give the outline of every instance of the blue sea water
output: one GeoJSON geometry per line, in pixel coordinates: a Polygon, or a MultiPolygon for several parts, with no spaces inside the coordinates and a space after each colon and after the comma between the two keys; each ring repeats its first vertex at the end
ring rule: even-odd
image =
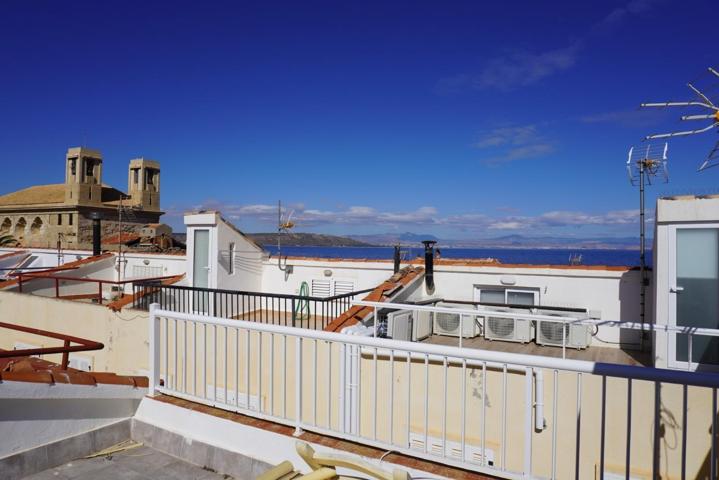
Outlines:
{"type": "MultiPolygon", "coordinates": [[[[474,249],[464,248],[441,248],[441,258],[494,258],[505,264],[542,264],[565,265],[569,264],[570,255],[582,255],[582,265],[635,266],[639,266],[639,250],[575,249],[522,249],[478,248],[474,249]]],[[[393,248],[389,247],[291,247],[282,247],[282,255],[328,258],[346,258],[393,259],[393,248]]],[[[422,247],[416,248],[403,248],[403,259],[412,259],[423,254],[422,247]]],[[[265,245],[265,248],[273,254],[277,253],[276,246],[265,245]]],[[[648,265],[652,264],[652,252],[648,250],[646,256],[648,265]]]]}

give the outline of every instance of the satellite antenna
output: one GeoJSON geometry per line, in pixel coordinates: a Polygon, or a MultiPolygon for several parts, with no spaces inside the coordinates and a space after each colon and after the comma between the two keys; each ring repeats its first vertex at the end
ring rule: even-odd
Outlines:
{"type": "MultiPolygon", "coordinates": [[[[688,130],[657,134],[648,135],[645,139],[657,139],[693,135],[703,133],[716,129],[719,133],[719,107],[703,92],[691,83],[686,84],[698,98],[698,100],[679,102],[664,102],[642,103],[640,107],[698,107],[706,113],[687,115],[683,115],[680,119],[685,121],[702,120],[708,120],[710,124],[698,129],[688,130]]],[[[699,169],[701,171],[713,166],[719,165],[719,142],[714,148],[699,169]]],[[[708,69],[709,74],[719,80],[719,72],[710,66],[708,69]]]]}
{"type": "Polygon", "coordinates": [[[278,260],[278,266],[281,271],[286,271],[291,274],[291,269],[287,270],[287,264],[286,266],[287,257],[285,257],[284,267],[282,263],[281,246],[281,240],[282,234],[289,233],[296,224],[291,220],[294,210],[292,210],[286,218],[283,217],[281,199],[278,203],[278,233],[277,238],[278,260]]]}
{"type": "MultiPolygon", "coordinates": [[[[639,187],[640,197],[640,276],[641,280],[640,287],[640,320],[643,325],[645,321],[646,288],[648,285],[648,281],[646,269],[645,244],[645,233],[646,229],[645,214],[645,186],[654,184],[658,179],[664,183],[668,183],[667,159],[668,149],[668,142],[661,145],[653,145],[649,144],[630,148],[626,165],[628,175],[631,185],[639,187]]],[[[645,341],[644,335],[641,342],[645,341]]]]}

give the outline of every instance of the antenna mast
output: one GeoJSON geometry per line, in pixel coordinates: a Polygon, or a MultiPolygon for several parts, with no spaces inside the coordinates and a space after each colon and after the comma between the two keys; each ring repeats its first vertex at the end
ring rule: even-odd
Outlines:
{"type": "MultiPolygon", "coordinates": [[[[681,120],[685,121],[704,120],[710,120],[709,124],[701,128],[681,131],[648,135],[645,139],[658,139],[694,135],[710,131],[716,128],[719,133],[719,107],[710,99],[709,95],[703,92],[691,83],[687,83],[687,87],[698,97],[698,100],[685,101],[681,102],[662,102],[642,103],[640,107],[651,108],[678,107],[696,107],[707,113],[704,113],[681,116],[681,120]]],[[[713,166],[719,165],[719,141],[715,146],[698,170],[701,171],[713,166]]],[[[715,81],[719,81],[719,71],[709,66],[708,70],[710,77],[715,81]]]]}
{"type": "MultiPolygon", "coordinates": [[[[649,283],[646,268],[646,230],[645,207],[645,185],[652,185],[654,179],[659,177],[664,183],[668,183],[667,159],[668,143],[661,145],[649,145],[630,148],[626,165],[628,177],[631,185],[639,187],[640,205],[640,314],[640,323],[645,324],[646,300],[646,288],[649,283]]],[[[642,335],[642,345],[646,339],[642,335]]]]}
{"type": "MultiPolygon", "coordinates": [[[[283,220],[282,212],[282,208],[281,199],[278,202],[278,229],[277,238],[278,260],[278,266],[280,270],[285,271],[287,270],[286,259],[284,268],[282,264],[281,247],[281,237],[283,233],[288,233],[296,224],[290,220],[294,211],[290,212],[286,219],[283,220]]],[[[291,273],[291,270],[288,272],[291,273]]]]}

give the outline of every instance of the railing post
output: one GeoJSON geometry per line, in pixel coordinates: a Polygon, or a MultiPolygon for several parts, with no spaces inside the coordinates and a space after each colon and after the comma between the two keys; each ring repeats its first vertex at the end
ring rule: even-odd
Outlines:
{"type": "Polygon", "coordinates": [[[296,301],[294,297],[291,300],[291,309],[292,327],[294,327],[296,326],[295,322],[296,318],[295,301],[296,301]]]}
{"type": "MultiPolygon", "coordinates": [[[[62,357],[61,366],[62,370],[67,370],[69,362],[69,353],[67,350],[63,352],[62,357]]],[[[65,340],[63,345],[66,349],[70,347],[70,342],[69,340],[65,340]]]]}
{"type": "Polygon", "coordinates": [[[23,292],[23,276],[21,272],[18,276],[18,292],[21,293],[23,292]]]}
{"type": "Polygon", "coordinates": [[[59,290],[59,279],[55,278],[54,280],[55,286],[55,291],[56,297],[54,298],[58,298],[60,297],[59,290]]]}
{"type": "Polygon", "coordinates": [[[102,296],[102,283],[100,280],[98,283],[98,300],[100,305],[102,305],[103,301],[102,296]]]}
{"type": "MultiPolygon", "coordinates": [[[[526,478],[532,478],[532,435],[533,423],[532,414],[534,409],[532,398],[533,400],[533,369],[530,367],[526,367],[525,372],[525,427],[523,473],[526,478]]],[[[505,397],[504,402],[508,401],[505,397]]]]}
{"type": "Polygon", "coordinates": [[[155,387],[159,384],[160,378],[160,347],[159,343],[160,339],[160,323],[155,312],[161,307],[156,303],[152,303],[149,308],[149,352],[150,356],[149,361],[149,382],[148,395],[153,396],[155,393],[155,387]]]}
{"type": "Polygon", "coordinates": [[[295,411],[295,430],[293,434],[295,436],[300,436],[303,432],[301,427],[302,423],[302,343],[302,339],[301,335],[296,337],[295,351],[295,361],[295,411]]]}

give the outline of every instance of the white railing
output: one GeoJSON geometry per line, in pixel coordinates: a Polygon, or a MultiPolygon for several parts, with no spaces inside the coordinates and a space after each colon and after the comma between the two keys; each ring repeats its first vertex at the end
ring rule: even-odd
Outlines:
{"type": "MultiPolygon", "coordinates": [[[[504,318],[514,320],[521,319],[536,322],[546,321],[556,323],[563,323],[569,326],[574,325],[585,325],[646,332],[659,332],[686,335],[687,354],[686,370],[692,371],[700,365],[693,361],[694,338],[698,336],[711,337],[719,337],[719,329],[713,329],[684,326],[658,325],[646,323],[593,319],[577,315],[573,317],[570,313],[565,316],[547,315],[540,314],[508,309],[504,311],[479,306],[475,308],[444,307],[384,302],[362,301],[353,301],[352,305],[371,307],[374,311],[374,319],[379,318],[379,311],[384,309],[395,310],[406,310],[417,312],[448,313],[458,315],[460,320],[459,330],[462,331],[462,322],[474,322],[476,318],[484,319],[488,317],[504,318]]],[[[567,330],[562,328],[562,336],[560,345],[562,349],[562,358],[566,358],[567,342],[567,330]]],[[[463,348],[464,335],[458,335],[458,347],[463,348]]],[[[670,342],[666,342],[666,358],[670,357],[670,342]]],[[[373,333],[377,337],[377,327],[373,333]]],[[[542,306],[535,307],[541,310],[542,306]]]]}
{"type": "Polygon", "coordinates": [[[162,393],[295,427],[298,434],[306,430],[504,478],[589,478],[609,472],[629,478],[648,470],[653,477],[675,475],[679,478],[716,478],[717,391],[719,375],[517,354],[357,336],[173,312],[152,306],[150,310],[151,394],[162,393]],[[673,431],[678,441],[667,450],[668,437],[673,431]]]}

